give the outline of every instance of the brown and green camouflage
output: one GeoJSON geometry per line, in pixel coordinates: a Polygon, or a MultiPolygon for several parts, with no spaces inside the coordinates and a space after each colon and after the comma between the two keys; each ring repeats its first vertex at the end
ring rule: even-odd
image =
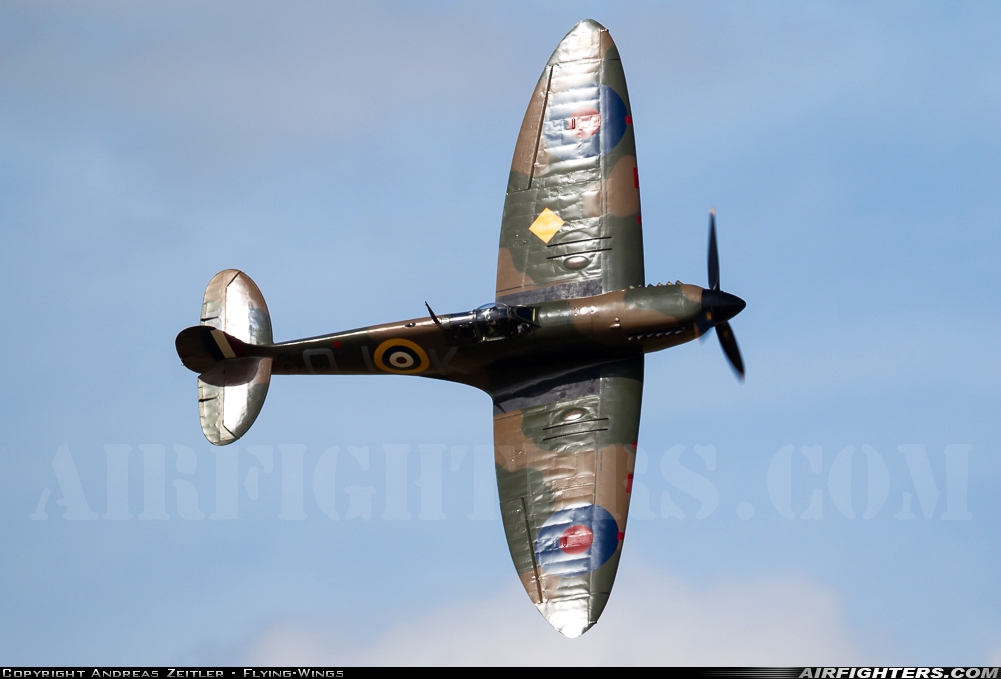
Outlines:
{"type": "Polygon", "coordinates": [[[741,375],[744,370],[727,320],[743,309],[743,301],[719,290],[714,225],[710,237],[709,289],[681,283],[645,286],[638,177],[632,115],[619,53],[605,28],[590,20],[579,23],[561,42],[546,65],[531,98],[515,148],[501,228],[495,302],[470,312],[425,317],[288,342],[273,343],[267,306],[258,288],[244,273],[230,269],[217,274],[206,289],[201,324],[182,331],[175,342],[183,364],[199,374],[199,408],[203,431],[211,443],[222,446],[243,436],[259,413],[272,374],[412,374],[466,384],[490,393],[494,406],[495,461],[503,525],[516,570],[531,600],[554,627],[569,637],[579,636],[598,620],[611,592],[626,529],[641,408],[644,354],[687,342],[716,328],[722,346],[741,375]]]}

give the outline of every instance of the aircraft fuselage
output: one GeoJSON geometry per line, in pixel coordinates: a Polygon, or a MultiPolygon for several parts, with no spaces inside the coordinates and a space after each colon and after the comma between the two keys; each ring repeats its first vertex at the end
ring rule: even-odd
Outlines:
{"type": "MultiPolygon", "coordinates": [[[[532,321],[517,317],[501,319],[503,327],[491,337],[490,320],[478,321],[477,311],[411,319],[266,346],[246,347],[252,356],[272,357],[272,374],[407,374],[465,383],[492,392],[510,385],[524,382],[543,368],[546,375],[558,371],[564,363],[568,369],[617,360],[674,346],[693,340],[724,317],[706,319],[702,287],[678,283],[626,289],[589,297],[544,302],[521,308],[530,310],[532,321]]],[[[485,317],[498,305],[487,305],[485,317]]]]}

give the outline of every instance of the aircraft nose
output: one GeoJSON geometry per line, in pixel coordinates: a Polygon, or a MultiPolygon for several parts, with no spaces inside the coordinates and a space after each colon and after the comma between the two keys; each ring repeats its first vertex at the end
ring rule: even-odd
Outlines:
{"type": "Polygon", "coordinates": [[[713,321],[718,322],[726,321],[740,313],[746,306],[746,302],[737,296],[717,290],[705,289],[702,293],[702,308],[712,313],[713,321]]]}

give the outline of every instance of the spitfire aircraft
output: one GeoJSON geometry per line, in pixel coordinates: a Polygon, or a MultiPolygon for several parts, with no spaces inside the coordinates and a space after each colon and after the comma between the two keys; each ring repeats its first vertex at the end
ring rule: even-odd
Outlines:
{"type": "Polygon", "coordinates": [[[198,400],[202,431],[211,444],[226,445],[244,436],[261,410],[272,374],[389,374],[427,377],[474,386],[492,396],[496,472],[504,530],[516,570],[530,598],[548,622],[567,637],[577,637],[596,623],[610,595],[625,535],[641,408],[644,354],[688,342],[714,330],[734,370],[743,377],[742,360],[728,320],[745,308],[744,300],[720,290],[714,213],[710,211],[708,288],[684,283],[645,285],[639,189],[632,114],[619,54],[606,28],[587,19],[576,25],[557,46],[533,91],[516,143],[501,224],[495,301],[468,312],[429,316],[275,344],[268,310],[260,290],[244,272],[229,269],[214,276],[205,290],[200,324],[178,334],[175,347],[184,365],[198,374],[198,400]]]}

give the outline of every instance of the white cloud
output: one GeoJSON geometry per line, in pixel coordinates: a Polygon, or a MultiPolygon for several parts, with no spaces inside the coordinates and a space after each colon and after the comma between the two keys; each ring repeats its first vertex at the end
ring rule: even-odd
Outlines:
{"type": "Polygon", "coordinates": [[[987,662],[987,666],[994,667],[1001,666],[1001,646],[999,646],[990,656],[987,662]]]}
{"type": "Polygon", "coordinates": [[[579,639],[568,640],[552,629],[532,607],[523,591],[512,588],[495,596],[448,607],[391,628],[373,640],[352,643],[331,627],[290,620],[274,625],[250,640],[237,662],[258,665],[395,665],[400,664],[517,665],[751,665],[856,664],[861,661],[842,620],[838,595],[800,575],[719,580],[705,587],[640,568],[621,578],[599,623],[579,639]]]}

